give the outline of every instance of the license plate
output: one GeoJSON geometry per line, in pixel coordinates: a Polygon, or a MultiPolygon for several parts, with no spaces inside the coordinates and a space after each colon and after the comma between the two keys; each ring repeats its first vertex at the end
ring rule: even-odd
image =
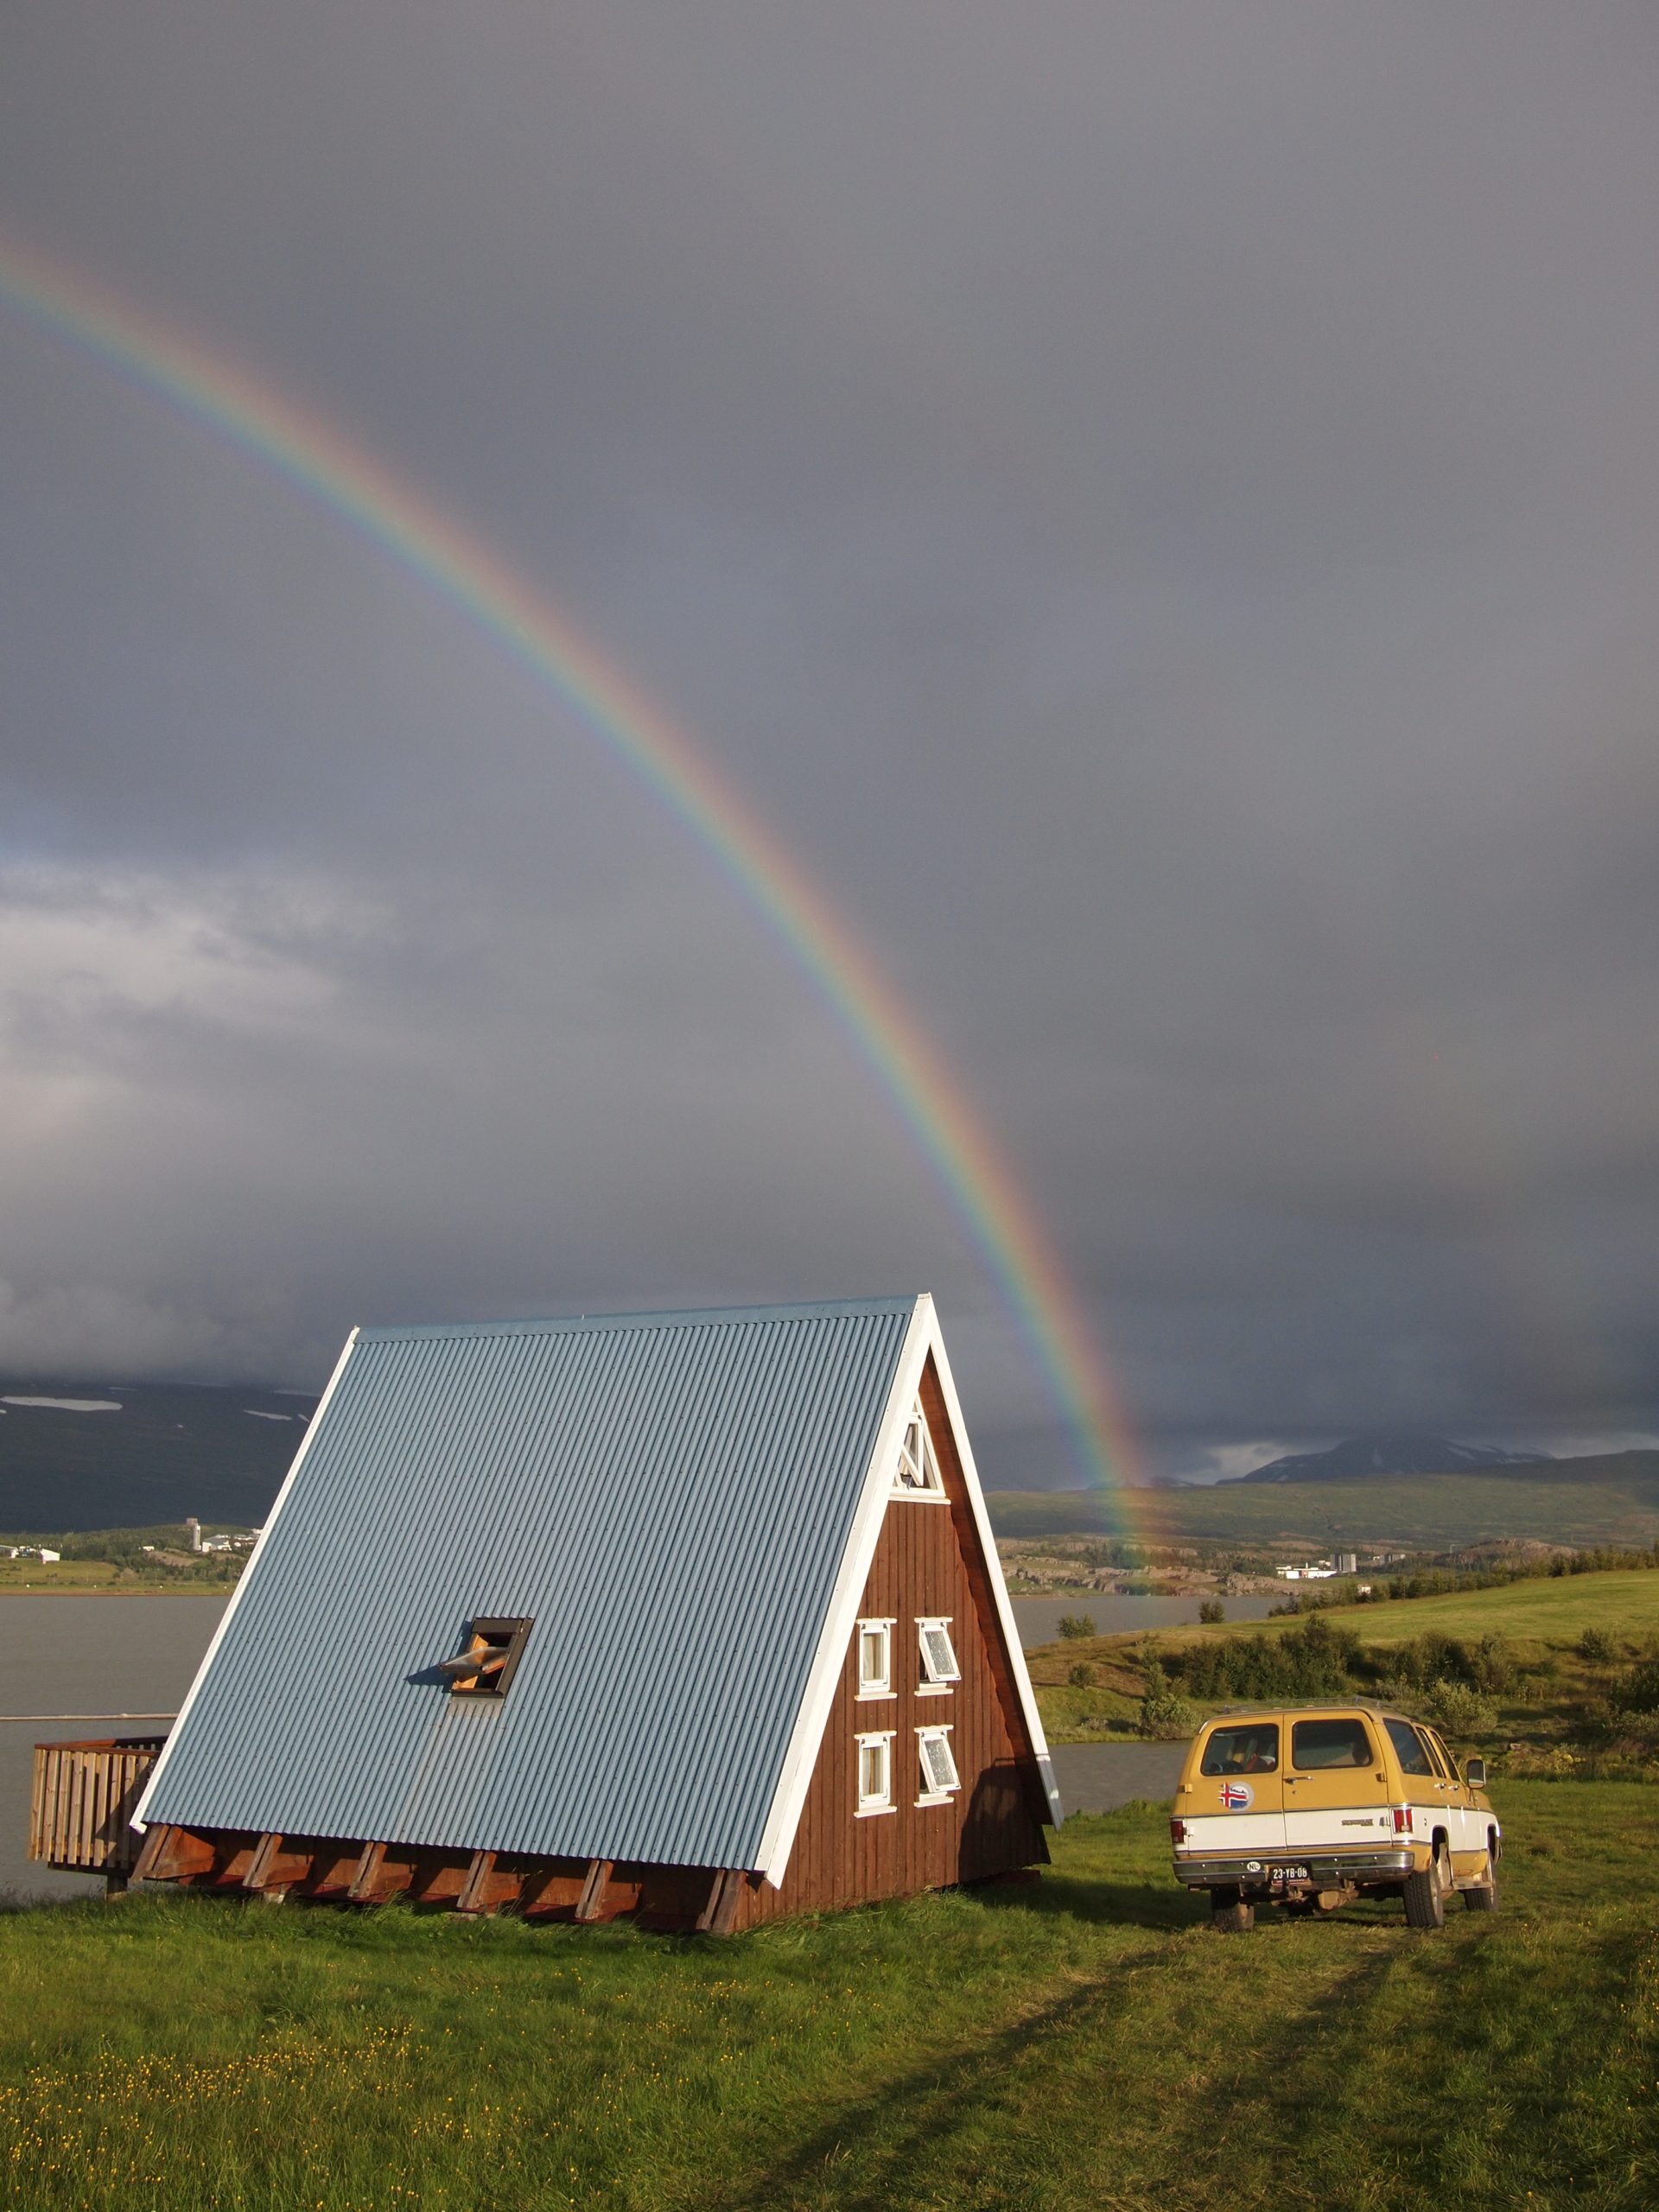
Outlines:
{"type": "Polygon", "coordinates": [[[1268,1869],[1270,1882],[1281,1884],[1291,1881],[1304,1881],[1309,1878],[1309,1871],[1306,1866],[1291,1865],[1275,1865],[1268,1869]]]}

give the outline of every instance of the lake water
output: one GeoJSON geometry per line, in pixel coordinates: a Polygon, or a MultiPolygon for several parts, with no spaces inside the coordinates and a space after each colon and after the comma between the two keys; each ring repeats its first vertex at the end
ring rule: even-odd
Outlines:
{"type": "MultiPolygon", "coordinates": [[[[222,1595],[156,1593],[76,1595],[17,1592],[0,1597],[0,1891],[60,1895],[101,1891],[102,1883],[53,1872],[29,1863],[25,1853],[33,1745],[37,1739],[158,1732],[178,1709],[227,1600],[222,1595]]],[[[1103,1745],[1058,1747],[1056,1771],[1067,1811],[1106,1809],[1135,1796],[1171,1796],[1182,1752],[1179,1745],[1103,1745]]],[[[1015,1618],[1026,1648],[1056,1638],[1062,1613],[1088,1613],[1103,1634],[1196,1623],[1198,1599],[1141,1599],[1087,1595],[1014,1599],[1015,1618]]],[[[1272,1600],[1263,1598],[1225,1600],[1230,1618],[1263,1618],[1272,1600]]]]}
{"type": "Polygon", "coordinates": [[[35,1741],[162,1732],[181,1704],[227,1600],[224,1596],[170,1593],[68,1594],[9,1592],[0,1599],[0,1891],[61,1896],[102,1890],[102,1881],[56,1873],[28,1861],[25,1845],[35,1741]]]}

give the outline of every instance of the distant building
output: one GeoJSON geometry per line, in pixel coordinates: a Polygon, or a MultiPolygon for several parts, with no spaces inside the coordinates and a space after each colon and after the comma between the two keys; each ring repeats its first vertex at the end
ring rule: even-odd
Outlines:
{"type": "Polygon", "coordinates": [[[202,1539],[200,1522],[194,1516],[187,1517],[184,1524],[192,1551],[200,1552],[202,1548],[202,1539]]]}
{"type": "Polygon", "coordinates": [[[925,1296],[821,1306],[354,1333],[137,1809],[147,1839],[135,1874],[208,1888],[428,1904],[725,1932],[773,1918],[1007,1874],[1047,1859],[1042,1830],[1062,1809],[931,1299],[925,1296]]]}
{"type": "Polygon", "coordinates": [[[1358,1567],[1357,1554],[1353,1552],[1344,1552],[1338,1554],[1335,1564],[1337,1573],[1346,1575],[1356,1573],[1358,1567]]]}

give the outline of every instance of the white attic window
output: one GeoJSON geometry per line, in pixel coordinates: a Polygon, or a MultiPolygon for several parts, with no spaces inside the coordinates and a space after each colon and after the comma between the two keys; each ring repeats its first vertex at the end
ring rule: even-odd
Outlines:
{"type": "Polygon", "coordinates": [[[866,1699],[893,1695],[891,1649],[893,1619],[882,1618],[860,1620],[857,1631],[858,1698],[866,1699]]]}
{"type": "Polygon", "coordinates": [[[896,1495],[944,1497],[944,1487],[922,1407],[918,1398],[906,1423],[892,1488],[896,1495]]]}
{"type": "Polygon", "coordinates": [[[917,1803],[927,1805],[943,1803],[960,1789],[960,1779],[950,1744],[947,1726],[919,1728],[917,1732],[922,1787],[917,1803]]]}
{"type": "Polygon", "coordinates": [[[894,1732],[860,1734],[856,1739],[857,1818],[894,1811],[892,1792],[892,1747],[894,1732]]]}
{"type": "Polygon", "coordinates": [[[919,1618],[917,1623],[922,1677],[918,1688],[921,1693],[945,1693],[961,1679],[959,1664],[954,1649],[948,1617],[919,1618]]]}

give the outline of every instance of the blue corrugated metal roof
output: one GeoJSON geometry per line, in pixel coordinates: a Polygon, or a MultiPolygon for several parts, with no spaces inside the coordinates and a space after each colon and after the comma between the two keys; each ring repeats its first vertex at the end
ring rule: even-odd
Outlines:
{"type": "Polygon", "coordinates": [[[145,1820],[302,1834],[714,1866],[753,1866],[915,1301],[906,1298],[817,1306],[361,1332],[346,1360],[156,1774],[145,1820]],[[480,1614],[534,1617],[516,1680],[502,1700],[457,1697],[423,1675],[461,1648],[465,1624],[480,1614]]]}

